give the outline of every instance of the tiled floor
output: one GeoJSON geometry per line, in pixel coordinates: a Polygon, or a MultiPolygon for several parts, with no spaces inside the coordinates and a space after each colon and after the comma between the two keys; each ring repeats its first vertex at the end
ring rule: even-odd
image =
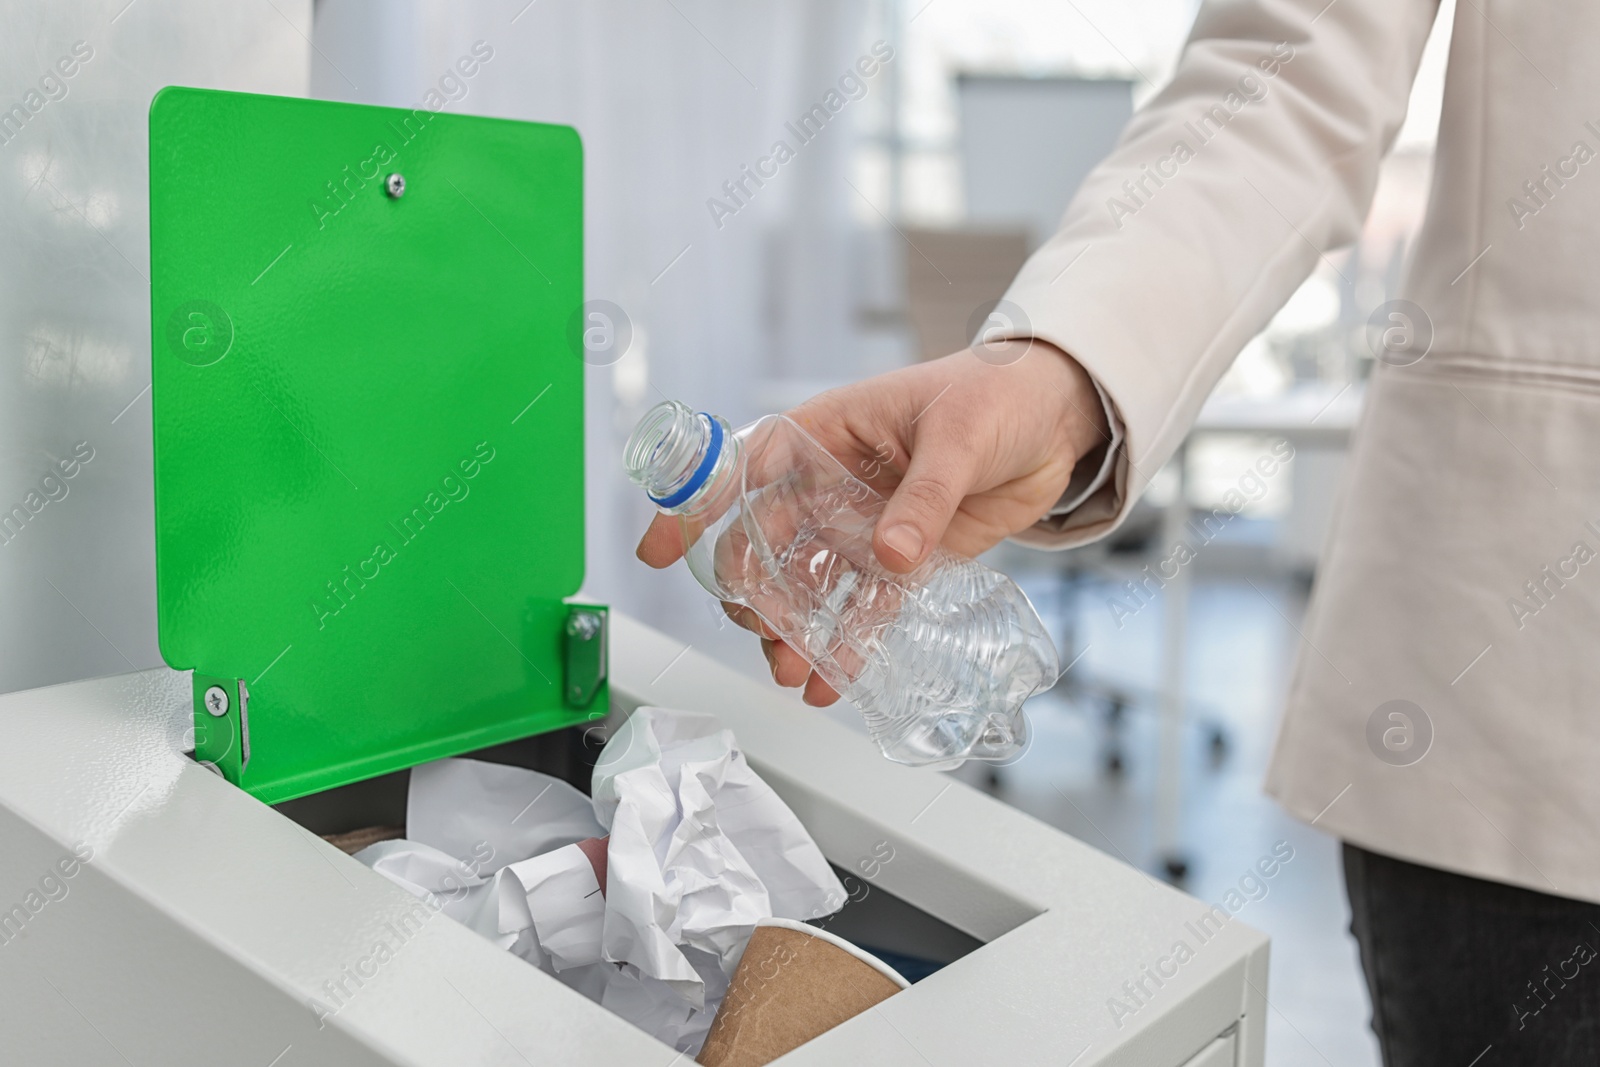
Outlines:
{"type": "MultiPolygon", "coordinates": [[[[1187,687],[1191,710],[1184,743],[1181,839],[1191,866],[1186,891],[1206,901],[1218,900],[1281,841],[1293,846],[1294,858],[1259,890],[1239,916],[1272,938],[1268,1065],[1376,1067],[1379,1055],[1367,1024],[1367,1004],[1342,886],[1337,841],[1283,815],[1260,787],[1298,637],[1288,624],[1304,611],[1304,596],[1297,581],[1200,573],[1191,593],[1187,687]],[[1221,727],[1229,741],[1225,757],[1213,761],[1207,735],[1210,725],[1221,727]]],[[[1031,571],[1009,565],[1057,634],[1067,633],[1069,612],[1075,617],[1080,659],[1071,672],[1092,690],[1112,684],[1135,696],[1124,726],[1126,773],[1116,778],[1102,768],[1106,734],[1101,701],[1044,696],[1029,705],[1036,736],[1027,756],[1001,773],[1000,798],[1150,872],[1162,869],[1154,834],[1157,728],[1153,699],[1160,675],[1161,602],[1153,603],[1118,628],[1105,602],[1106,588],[1082,588],[1073,603],[1047,570],[1031,571]]],[[[957,773],[978,785],[987,777],[981,768],[968,767],[957,773]]]]}

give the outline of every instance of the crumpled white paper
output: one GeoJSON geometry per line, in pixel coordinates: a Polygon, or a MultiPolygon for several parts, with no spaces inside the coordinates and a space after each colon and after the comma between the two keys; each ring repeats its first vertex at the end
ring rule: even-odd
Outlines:
{"type": "Polygon", "coordinates": [[[763,918],[813,919],[838,910],[847,895],[827,862],[792,812],[749,767],[730,733],[711,715],[640,707],[607,744],[593,773],[593,801],[565,783],[534,771],[464,759],[446,759],[413,769],[407,809],[408,839],[376,843],[355,856],[422,899],[687,1054],[697,1054],[752,929],[763,918]]]}

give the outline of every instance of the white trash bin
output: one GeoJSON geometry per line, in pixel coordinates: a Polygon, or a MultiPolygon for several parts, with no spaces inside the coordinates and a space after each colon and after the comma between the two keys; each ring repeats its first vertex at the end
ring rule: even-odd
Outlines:
{"type": "MultiPolygon", "coordinates": [[[[163,669],[0,696],[0,1030],[8,1063],[296,1066],[311,1064],[637,1064],[664,1067],[688,1059],[449,919],[404,923],[415,899],[288,817],[197,765],[183,750],[194,708],[188,676],[163,669]],[[329,981],[348,993],[338,1011],[323,1019],[307,1005],[326,1000],[329,981]]],[[[713,712],[734,732],[752,764],[794,810],[831,862],[867,887],[829,929],[889,950],[954,959],[939,971],[782,1058],[782,1064],[1044,1064],[1215,1067],[1262,1064],[1268,944],[1264,934],[942,774],[886,763],[870,742],[764,682],[744,676],[623,615],[612,613],[612,703],[623,712],[645,703],[713,712]]],[[[350,810],[351,823],[371,822],[374,812],[350,810]]]]}

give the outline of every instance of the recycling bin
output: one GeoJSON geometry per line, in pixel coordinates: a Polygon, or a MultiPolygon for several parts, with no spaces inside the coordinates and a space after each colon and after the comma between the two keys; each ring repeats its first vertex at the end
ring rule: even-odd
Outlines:
{"type": "MultiPolygon", "coordinates": [[[[193,734],[193,681],[182,672],[160,669],[0,696],[0,995],[6,1060],[25,1063],[243,1065],[685,1064],[685,1057],[448,918],[414,924],[414,898],[289,817],[297,802],[272,807],[204,768],[185,750],[193,734]],[[337,1012],[319,1013],[331,986],[344,992],[337,1012]],[[388,960],[374,961],[377,944],[395,946],[388,960]]],[[[783,1057],[781,1064],[1046,1064],[1215,1067],[1262,1064],[1268,943],[1264,935],[1108,856],[942,774],[886,763],[868,739],[778,691],[619,613],[611,614],[611,699],[619,714],[642,704],[711,711],[735,733],[753,766],[790,805],[852,889],[852,901],[829,930],[882,948],[952,961],[906,990],[783,1057]],[[1173,964],[1176,943],[1192,947],[1192,958],[1173,964]]],[[[393,818],[394,808],[358,790],[348,793],[347,827],[393,818]]]]}

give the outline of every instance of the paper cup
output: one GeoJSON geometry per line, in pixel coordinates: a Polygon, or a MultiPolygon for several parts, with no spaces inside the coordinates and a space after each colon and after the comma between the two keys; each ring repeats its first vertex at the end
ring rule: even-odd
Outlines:
{"type": "Polygon", "coordinates": [[[344,833],[322,835],[323,839],[351,856],[374,843],[402,838],[405,834],[405,828],[401,826],[372,826],[344,833]]]}
{"type": "Polygon", "coordinates": [[[705,1067],[760,1067],[910,986],[908,982],[888,965],[831,933],[797,921],[769,918],[758,923],[741,958],[697,1061],[705,1067]]]}

